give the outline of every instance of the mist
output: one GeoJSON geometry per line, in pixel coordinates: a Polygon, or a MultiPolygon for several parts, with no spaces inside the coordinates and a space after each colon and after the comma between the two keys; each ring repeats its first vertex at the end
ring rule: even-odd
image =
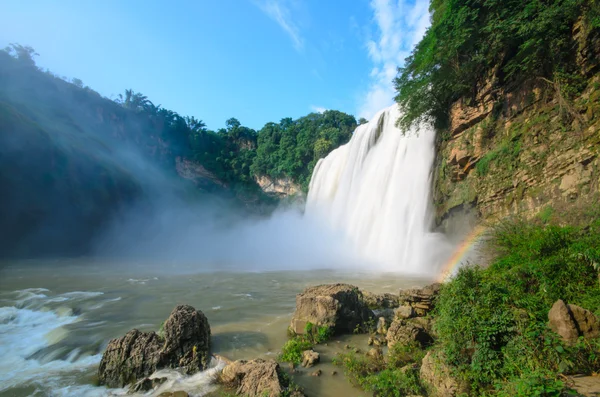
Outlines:
{"type": "Polygon", "coordinates": [[[302,207],[277,210],[268,217],[249,216],[228,205],[207,202],[187,204],[176,198],[164,199],[139,205],[113,224],[109,231],[97,242],[94,252],[97,257],[115,257],[142,260],[155,270],[164,270],[186,272],[222,271],[239,271],[298,270],[316,269],[349,268],[358,266],[358,260],[350,254],[351,250],[341,235],[327,229],[316,220],[304,217],[302,207]]]}

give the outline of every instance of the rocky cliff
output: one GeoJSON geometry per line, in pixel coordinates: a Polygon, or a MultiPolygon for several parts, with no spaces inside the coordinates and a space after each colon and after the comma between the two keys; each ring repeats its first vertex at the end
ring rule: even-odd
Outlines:
{"type": "Polygon", "coordinates": [[[278,197],[285,198],[285,197],[294,196],[302,193],[301,187],[297,184],[293,182],[290,178],[285,178],[275,179],[268,176],[258,176],[254,178],[256,182],[265,193],[272,194],[278,197]]]}
{"type": "Polygon", "coordinates": [[[581,72],[578,90],[569,82],[539,78],[519,87],[503,87],[496,84],[496,76],[492,76],[473,98],[460,98],[451,108],[449,129],[439,133],[436,163],[434,173],[434,200],[437,222],[443,224],[455,213],[473,209],[481,220],[490,221],[517,214],[529,217],[537,214],[545,208],[557,210],[564,206],[598,196],[600,181],[600,39],[597,31],[591,31],[579,22],[573,30],[573,37],[578,46],[576,62],[581,72]]]}

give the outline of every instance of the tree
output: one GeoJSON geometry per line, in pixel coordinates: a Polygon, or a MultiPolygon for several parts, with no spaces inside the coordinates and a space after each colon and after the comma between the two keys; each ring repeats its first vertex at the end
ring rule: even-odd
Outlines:
{"type": "Polygon", "coordinates": [[[17,43],[11,43],[3,50],[15,58],[24,66],[33,67],[37,67],[33,56],[39,56],[32,47],[28,46],[23,46],[17,43]]]}
{"type": "Polygon", "coordinates": [[[83,81],[77,78],[73,78],[71,81],[73,84],[79,88],[84,88],[83,81]]]}
{"type": "Polygon", "coordinates": [[[358,120],[358,125],[360,125],[367,124],[368,122],[368,120],[362,117],[358,120]]]}

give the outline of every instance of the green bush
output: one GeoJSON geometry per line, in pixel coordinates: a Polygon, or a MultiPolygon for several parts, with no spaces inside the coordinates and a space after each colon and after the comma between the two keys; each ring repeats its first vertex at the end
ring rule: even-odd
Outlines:
{"type": "Polygon", "coordinates": [[[403,397],[409,395],[417,395],[423,393],[423,388],[420,383],[418,368],[411,367],[406,369],[386,369],[376,374],[370,375],[365,379],[364,389],[373,392],[375,396],[403,397]]]}
{"type": "Polygon", "coordinates": [[[286,342],[283,347],[281,355],[279,357],[279,361],[290,362],[296,364],[300,364],[302,361],[302,352],[311,348],[312,347],[312,343],[300,337],[294,337],[286,342]]]}
{"type": "Polygon", "coordinates": [[[321,326],[315,325],[308,321],[305,327],[305,337],[310,341],[315,344],[319,344],[328,341],[331,337],[333,333],[331,328],[326,326],[321,326]]]}
{"type": "Polygon", "coordinates": [[[416,345],[405,345],[397,344],[388,351],[387,357],[379,356],[369,356],[354,352],[343,353],[339,354],[334,358],[333,363],[344,368],[344,373],[353,385],[372,392],[377,396],[401,396],[424,393],[418,375],[419,364],[426,353],[416,345]]]}
{"type": "Polygon", "coordinates": [[[598,217],[590,220],[587,225],[574,227],[536,224],[530,221],[513,221],[500,224],[493,232],[491,243],[498,256],[488,269],[473,267],[462,268],[454,279],[443,287],[436,308],[437,346],[443,350],[448,364],[453,368],[457,376],[467,381],[477,396],[495,389],[501,396],[558,396],[565,386],[557,380],[557,374],[588,373],[600,370],[600,340],[582,340],[572,345],[567,344],[547,327],[548,312],[555,300],[562,299],[568,303],[577,304],[598,314],[600,310],[600,289],[597,269],[594,265],[600,257],[600,222],[598,217]]]}

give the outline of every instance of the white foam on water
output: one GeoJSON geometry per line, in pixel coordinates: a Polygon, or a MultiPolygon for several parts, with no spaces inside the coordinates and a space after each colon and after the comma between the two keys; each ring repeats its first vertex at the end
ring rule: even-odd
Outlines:
{"type": "Polygon", "coordinates": [[[38,381],[61,374],[66,371],[71,371],[97,364],[100,359],[100,355],[84,357],[76,361],[58,360],[42,363],[29,357],[41,349],[55,343],[57,339],[63,339],[67,332],[63,327],[76,321],[78,317],[70,315],[60,315],[52,311],[43,311],[27,309],[21,309],[14,307],[0,307],[0,391],[28,383],[34,380],[38,381]]]}

